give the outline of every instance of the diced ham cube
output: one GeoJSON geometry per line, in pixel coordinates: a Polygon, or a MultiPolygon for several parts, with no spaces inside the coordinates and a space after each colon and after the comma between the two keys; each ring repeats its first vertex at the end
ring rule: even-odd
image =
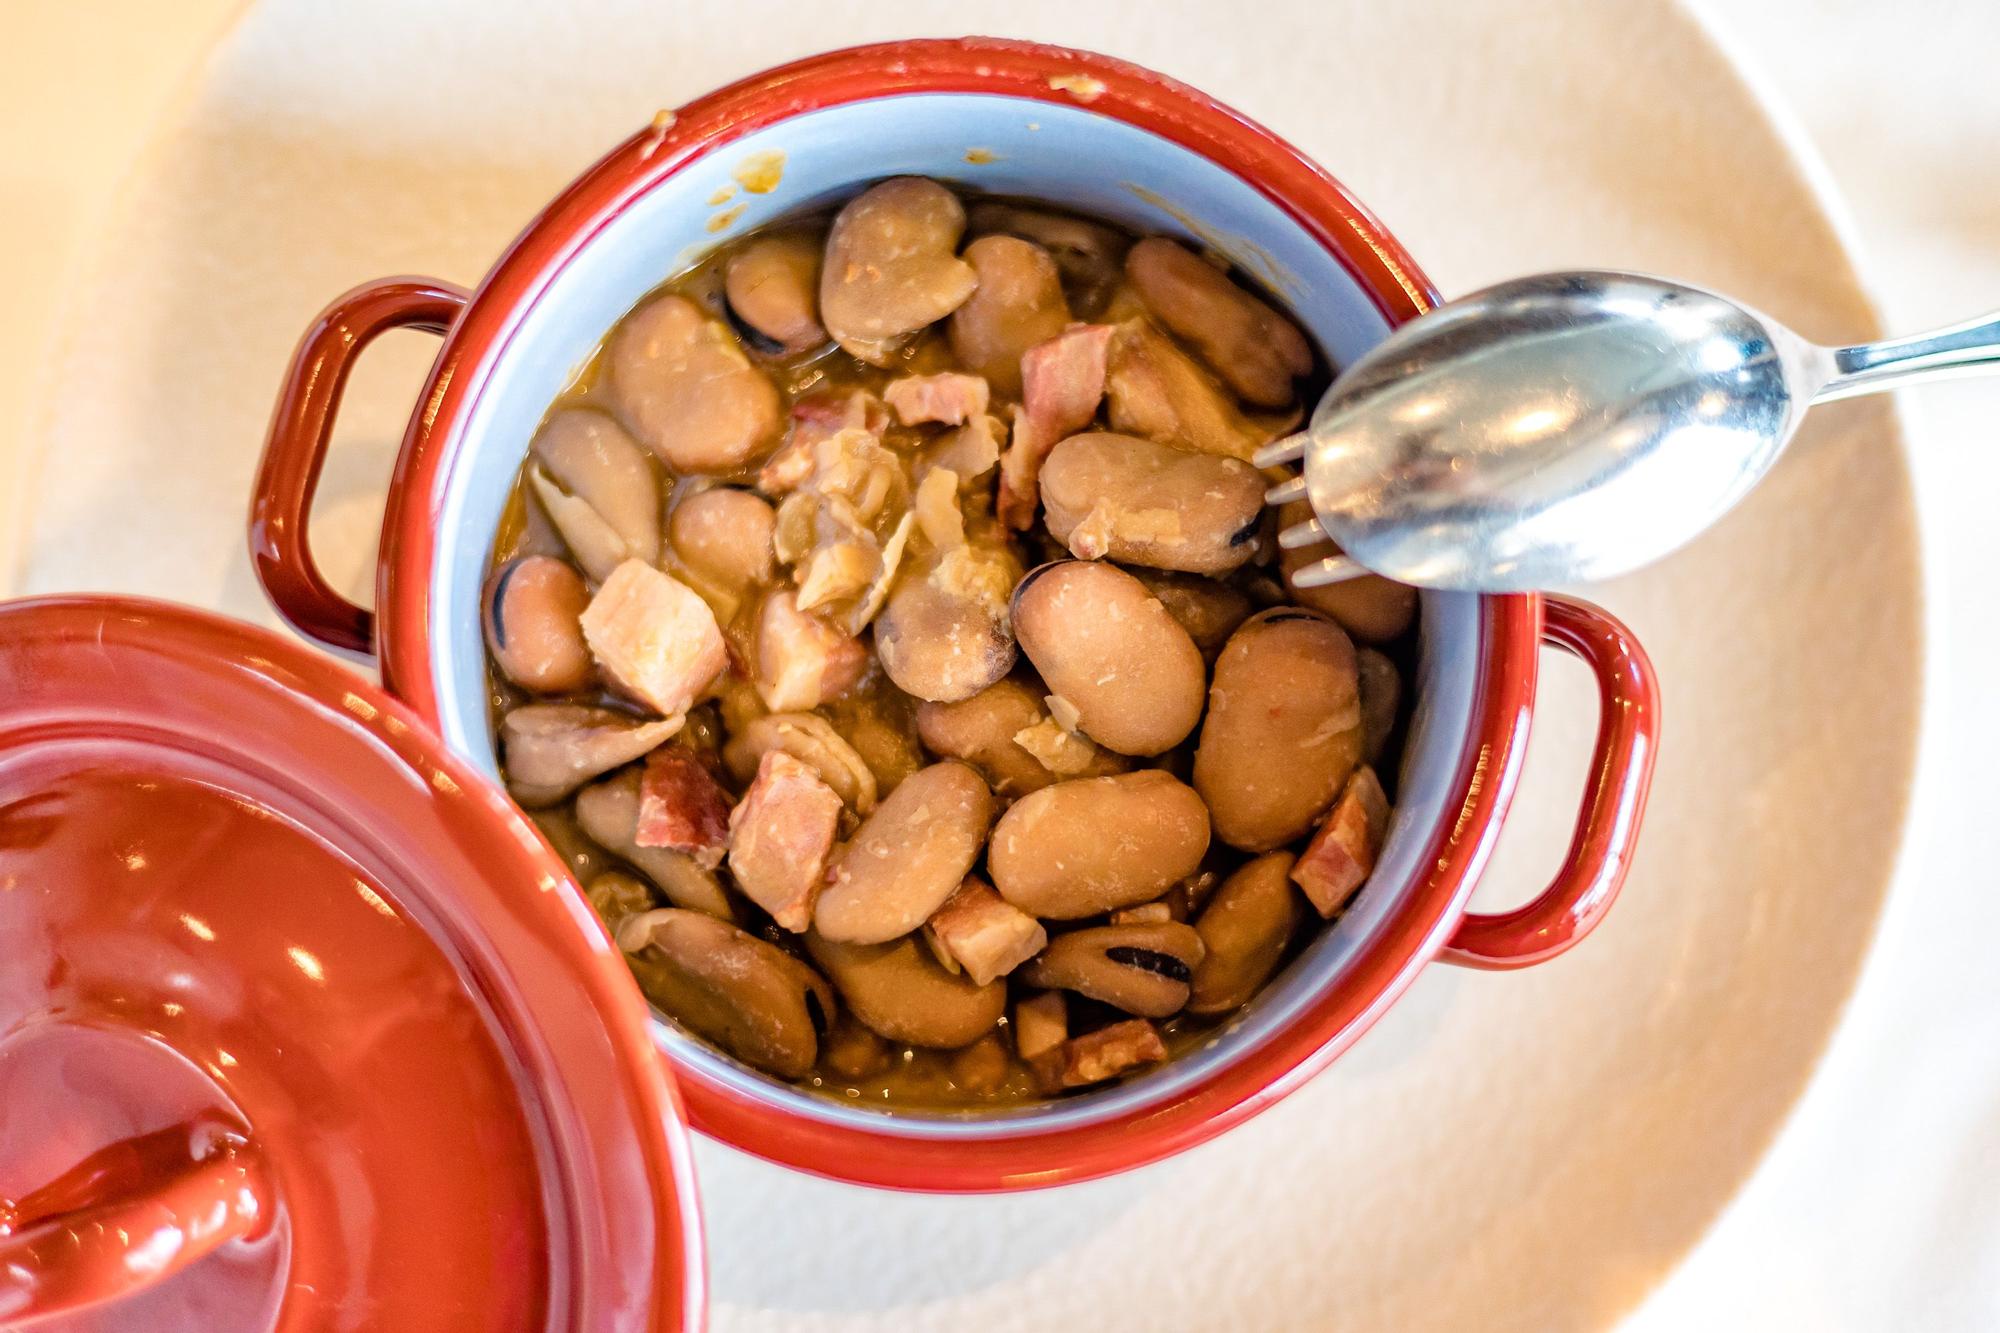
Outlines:
{"type": "Polygon", "coordinates": [[[1108,348],[1114,332],[1112,325],[1080,324],[1022,354],[1023,405],[1015,417],[1012,440],[1002,459],[998,507],[999,516],[1010,527],[1024,530],[1032,524],[1038,500],[1038,474],[1047,455],[1059,441],[1086,428],[1094,418],[1105,391],[1108,348]]]}
{"type": "Polygon", "coordinates": [[[756,635],[756,686],[767,707],[774,712],[808,711],[851,688],[866,670],[870,656],[859,640],[827,622],[798,609],[796,593],[782,589],[767,597],[759,613],[756,635]]]}
{"type": "Polygon", "coordinates": [[[903,377],[888,384],[882,395],[904,425],[935,422],[953,425],[963,424],[985,413],[990,399],[990,387],[984,377],[958,372],[903,377]]]}
{"type": "Polygon", "coordinates": [[[682,715],[728,665],[727,649],[711,608],[699,595],[673,577],[639,559],[629,559],[613,570],[582,613],[581,624],[586,643],[607,677],[618,690],[662,716],[682,715]]]}
{"type": "Polygon", "coordinates": [[[783,751],[775,749],[764,752],[755,779],[728,819],[730,868],[740,889],[768,912],[786,931],[803,932],[810,924],[814,904],[837,833],[842,800],[811,767],[783,751]]]}
{"type": "Polygon", "coordinates": [[[782,495],[798,488],[813,474],[818,445],[844,429],[860,429],[879,437],[889,424],[889,411],[880,398],[860,389],[847,394],[819,393],[800,399],[792,408],[792,424],[784,444],[765,462],[758,475],[758,487],[768,495],[782,495]]]}
{"type": "Polygon", "coordinates": [[[1103,1082],[1136,1067],[1166,1060],[1166,1045],[1151,1022],[1142,1018],[1119,1022],[1072,1039],[1033,1058],[1030,1063],[1040,1086],[1050,1092],[1103,1082]]]}
{"type": "Polygon", "coordinates": [[[1015,1006],[1012,1024],[1017,1054],[1024,1060],[1031,1061],[1046,1052],[1061,1046],[1068,1038],[1068,1029],[1065,997],[1061,991],[1046,991],[1018,1001],[1015,1006]]]}
{"type": "Polygon", "coordinates": [[[982,986],[1010,972],[1040,951],[1047,942],[1047,934],[1040,922],[1007,902],[990,886],[976,877],[968,877],[932,915],[923,929],[935,952],[962,967],[976,985],[982,986]]]}
{"type": "Polygon", "coordinates": [[[1291,876],[1323,918],[1332,918],[1351,898],[1374,870],[1390,815],[1390,805],[1373,769],[1363,765],[1350,777],[1340,797],[1291,870],[1291,876]]]}
{"type": "Polygon", "coordinates": [[[661,748],[649,754],[643,771],[635,843],[641,847],[666,848],[684,853],[709,870],[719,865],[728,844],[730,800],[706,764],[687,750],[661,748]]]}

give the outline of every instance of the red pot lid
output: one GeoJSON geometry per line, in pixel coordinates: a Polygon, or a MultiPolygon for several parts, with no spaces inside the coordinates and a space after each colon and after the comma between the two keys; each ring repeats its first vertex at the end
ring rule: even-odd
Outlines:
{"type": "Polygon", "coordinates": [[[703,1288],[698,1220],[681,1109],[650,1044],[643,1002],[610,941],[528,821],[383,692],[317,653],[248,626],[160,603],[91,597],[0,606],[0,1323],[60,1311],[45,1327],[124,1329],[681,1329],[700,1325],[703,1288]]]}

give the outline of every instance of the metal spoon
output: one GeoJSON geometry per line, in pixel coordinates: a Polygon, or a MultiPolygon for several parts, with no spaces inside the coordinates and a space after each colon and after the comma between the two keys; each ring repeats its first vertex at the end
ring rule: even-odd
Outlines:
{"type": "Polygon", "coordinates": [[[1812,404],[1952,374],[2000,369],[2000,314],[1918,336],[1836,349],[1817,346],[1761,314],[1710,291],[1639,274],[1584,270],[1514,279],[1442,306],[1394,332],[1337,378],[1305,431],[1267,445],[1255,458],[1260,467],[1304,459],[1303,474],[1270,490],[1273,505],[1309,497],[1317,517],[1280,533],[1285,548],[1309,547],[1331,538],[1346,553],[1297,570],[1295,582],[1313,587],[1373,572],[1424,587],[1485,592],[1521,591],[1609,578],[1668,554],[1717,521],[1768,472],[1812,404]]]}

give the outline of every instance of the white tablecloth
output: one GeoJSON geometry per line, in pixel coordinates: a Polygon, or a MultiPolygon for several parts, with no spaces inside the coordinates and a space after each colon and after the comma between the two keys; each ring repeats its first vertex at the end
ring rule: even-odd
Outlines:
{"type": "MultiPolygon", "coordinates": [[[[1992,684],[2000,647],[2000,607],[1986,576],[2000,555],[2000,525],[1989,512],[2000,489],[2000,385],[1965,381],[1906,395],[1930,572],[1932,641],[1924,749],[1907,862],[1861,988],[1811,1091],[1755,1178],[1689,1260],[1630,1321],[1636,1329],[1976,1329],[2000,1324],[2000,969],[1991,965],[1989,940],[2000,936],[2000,878],[1989,850],[2000,714],[1992,684]]],[[[1696,1],[1747,71],[1812,143],[1850,210],[1851,227],[1889,327],[1910,330],[2000,306],[2000,78],[2000,4],[1864,4],[1851,0],[1696,1]]],[[[172,7],[98,0],[63,7],[13,8],[0,24],[13,55],[0,82],[0,292],[0,525],[20,493],[6,484],[65,273],[114,201],[116,184],[235,0],[178,0],[172,7]]],[[[0,540],[0,588],[8,585],[11,544],[0,540]]]]}

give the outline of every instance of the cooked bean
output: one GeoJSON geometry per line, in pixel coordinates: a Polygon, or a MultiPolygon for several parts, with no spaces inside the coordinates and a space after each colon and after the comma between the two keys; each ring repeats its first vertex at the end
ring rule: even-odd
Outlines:
{"type": "Polygon", "coordinates": [[[515,707],[502,720],[499,739],[510,792],[525,806],[544,806],[560,800],[594,777],[648,753],[680,729],[680,719],[644,720],[614,710],[567,703],[542,703],[515,707]]]}
{"type": "Polygon", "coordinates": [[[1148,1019],[1134,1018],[1110,1025],[1069,1040],[1036,1058],[1030,1065],[1042,1090],[1052,1092],[1103,1082],[1139,1066],[1161,1062],[1169,1055],[1162,1038],[1148,1019]]]}
{"type": "Polygon", "coordinates": [[[1221,386],[1166,337],[1141,320],[1120,323],[1110,346],[1105,390],[1113,430],[1200,451],[1246,460],[1274,433],[1245,417],[1221,386]]]}
{"type": "Polygon", "coordinates": [[[786,1078],[801,1078],[811,1071],[836,1009],[833,991],[819,974],[792,954],[703,913],[668,908],[629,918],[618,931],[619,946],[630,956],[642,990],[671,1018],[748,1064],[786,1078]]]}
{"type": "Polygon", "coordinates": [[[1166,751],[1187,737],[1200,717],[1205,672],[1200,650],[1160,602],[1135,577],[1110,565],[1072,561],[1043,566],[1023,580],[1015,591],[1013,623],[1020,645],[1052,692],[1075,707],[1077,728],[1094,742],[1124,754],[1148,756],[1166,751]]]}
{"type": "Polygon", "coordinates": [[[586,896],[599,917],[614,932],[625,917],[651,910],[658,906],[657,896],[649,885],[637,877],[620,871],[607,871],[593,878],[585,889],[586,896]]]}
{"type": "Polygon", "coordinates": [[[1004,1014],[1007,994],[1004,980],[981,986],[944,970],[917,937],[909,936],[877,944],[839,943],[810,932],[805,938],[809,953],[825,972],[856,1019],[891,1042],[938,1049],[954,1049],[967,1046],[995,1028],[1004,1014]]]}
{"type": "Polygon", "coordinates": [[[619,564],[630,558],[652,563],[659,557],[659,482],[641,447],[612,419],[600,411],[571,408],[554,414],[538,432],[531,446],[530,481],[541,507],[590,578],[600,582],[619,564]]]}
{"type": "Polygon", "coordinates": [[[1198,794],[1168,773],[1157,769],[1107,777],[1069,780],[1027,795],[1013,805],[994,827],[987,867],[997,891],[1022,911],[1044,919],[1075,919],[1152,900],[1198,867],[1209,844],[1209,817],[1198,794]]]}
{"type": "Polygon", "coordinates": [[[1194,924],[1207,951],[1193,972],[1188,1011],[1196,1015],[1217,1015],[1236,1010],[1258,992],[1275,971],[1292,936],[1306,919],[1305,904],[1288,879],[1294,860],[1289,852],[1274,852],[1256,858],[1232,874],[1216,892],[1194,924]]]}
{"type": "Polygon", "coordinates": [[[876,688],[858,691],[830,704],[825,713],[873,775],[879,792],[886,795],[929,762],[915,733],[913,701],[885,683],[876,688]]]}
{"type": "Polygon", "coordinates": [[[1397,668],[1387,656],[1375,649],[1364,647],[1357,650],[1358,687],[1361,716],[1363,762],[1373,765],[1381,759],[1396,722],[1401,700],[1401,679],[1397,668]]]}
{"type": "Polygon", "coordinates": [[[878,1034],[856,1021],[851,1014],[845,1014],[821,1044],[821,1057],[827,1068],[840,1077],[857,1080],[878,1074],[889,1067],[894,1055],[888,1043],[878,1034]]]}
{"type": "Polygon", "coordinates": [[[630,864],[651,880],[674,906],[701,912],[726,920],[735,920],[735,910],[715,873],[703,867],[683,853],[664,848],[640,847],[635,840],[641,799],[641,777],[637,770],[628,770],[578,791],[574,805],[577,824],[593,842],[630,864]]]}
{"type": "Polygon", "coordinates": [[[1047,529],[1082,559],[1100,558],[1198,574],[1223,574],[1242,566],[1255,553],[1263,512],[1264,479],[1250,464],[1112,433],[1088,433],[1063,440],[1048,454],[1039,477],[1047,529]]]}
{"type": "Polygon", "coordinates": [[[830,940],[847,943],[877,943],[914,931],[956,890],[977,858],[992,820],[991,793],[975,771],[963,764],[947,761],[919,770],[882,801],[852,837],[835,852],[813,916],[816,932],[830,940]]]}
{"type": "Polygon", "coordinates": [[[693,571],[733,593],[770,582],[776,570],[773,543],[774,511],[767,501],[748,491],[731,488],[716,488],[690,495],[675,505],[668,526],[668,539],[676,556],[693,571]]]}
{"type": "Polygon", "coordinates": [[[489,579],[482,598],[484,635],[493,660],[507,678],[524,689],[539,693],[564,693],[581,689],[590,679],[593,663],[579,623],[590,596],[582,579],[566,562],[546,556],[527,556],[498,567],[489,579]]]}
{"type": "Polygon", "coordinates": [[[1206,659],[1212,656],[1251,612],[1250,598],[1238,587],[1201,576],[1139,567],[1129,570],[1163,605],[1188,634],[1206,659]]]}
{"type": "Polygon", "coordinates": [[[1015,236],[1039,245],[1052,257],[1060,273],[1069,302],[1079,319],[1097,319],[1120,280],[1120,265],[1131,241],[1117,229],[1072,216],[993,201],[975,203],[969,214],[969,228],[975,236],[998,234],[1015,236]]]}
{"type": "Polygon", "coordinates": [[[1195,757],[1192,781],[1208,805],[1217,838],[1252,853],[1270,850],[1303,836],[1338,794],[1361,757],[1361,718],[1355,650],[1344,632],[1329,619],[1295,608],[1277,608],[1252,617],[1233,635],[1216,661],[1208,708],[1195,757]]]}
{"type": "Polygon", "coordinates": [[[907,567],[875,622],[875,646],[885,672],[900,689],[920,699],[946,702],[966,699],[1004,676],[1016,660],[1016,646],[1008,615],[1008,597],[1022,573],[1012,555],[1001,546],[970,544],[926,552],[907,567]]]}
{"type": "Polygon", "coordinates": [[[760,236],[730,256],[725,268],[725,294],[730,310],[744,324],[770,342],[779,353],[799,353],[824,344],[828,337],[817,316],[817,296],[824,243],[818,235],[793,231],[760,236]]]}
{"type": "Polygon", "coordinates": [[[1075,930],[1059,936],[1020,970],[1021,979],[1031,986],[1074,991],[1138,1016],[1160,1018],[1180,1011],[1189,999],[1191,977],[1206,953],[1201,936],[1190,926],[1172,921],[1152,924],[1111,925],[1075,930]]]}
{"type": "Polygon", "coordinates": [[[748,358],[725,323],[709,317],[697,303],[680,295],[664,295],[646,302],[621,322],[609,343],[609,376],[620,410],[638,438],[681,474],[729,474],[751,463],[777,443],[783,422],[778,389],[748,358]]]}
{"type": "Polygon", "coordinates": [[[756,773],[765,753],[780,750],[808,765],[856,814],[867,815],[875,806],[878,790],[876,776],[855,748],[823,718],[811,713],[771,713],[733,726],[722,752],[725,765],[739,783],[749,783],[756,773]]]}
{"type": "Polygon", "coordinates": [[[848,203],[838,213],[828,238],[820,286],[820,313],[825,326],[846,352],[868,363],[881,365],[916,333],[953,312],[970,296],[978,281],[976,272],[955,253],[965,225],[965,212],[954,194],[932,181],[903,176],[880,183],[848,203]]]}
{"type": "Polygon", "coordinates": [[[949,336],[953,353],[968,369],[985,378],[1002,398],[1020,398],[1022,391],[1021,355],[1029,348],[1061,333],[1071,320],[1056,261],[1038,245],[1009,235],[991,235],[972,241],[962,255],[975,271],[978,285],[970,298],[950,317],[949,336]]]}
{"type": "Polygon", "coordinates": [[[995,1092],[1005,1085],[1012,1070],[1012,1062],[1005,1043],[994,1033],[989,1033],[972,1044],[955,1053],[949,1063],[951,1081],[963,1090],[978,1094],[995,1092]]]}
{"type": "MultiPolygon", "coordinates": [[[[1338,622],[1354,639],[1364,643],[1385,643],[1402,635],[1415,620],[1419,603],[1418,589],[1373,574],[1322,587],[1297,587],[1292,581],[1297,570],[1339,553],[1338,546],[1328,541],[1311,547],[1281,550],[1279,565],[1290,600],[1326,615],[1338,622]]],[[[1279,525],[1289,526],[1311,518],[1310,506],[1304,500],[1280,508],[1279,525]]]]}
{"type": "MultiPolygon", "coordinates": [[[[924,702],[917,708],[916,723],[924,744],[937,755],[963,760],[979,770],[998,795],[1016,797],[1060,781],[1064,775],[1054,772],[1020,743],[1021,734],[1047,720],[1041,693],[1016,677],[1006,677],[967,699],[949,703],[924,702]]],[[[1126,770],[1130,761],[1108,750],[1096,749],[1082,775],[1101,776],[1126,770]]]]}
{"type": "Polygon", "coordinates": [[[1312,370],[1312,350],[1298,327],[1221,271],[1171,239],[1153,236],[1136,243],[1128,254],[1124,271],[1148,309],[1171,332],[1186,341],[1245,402],[1272,408],[1287,406],[1294,398],[1295,379],[1312,370]]]}

